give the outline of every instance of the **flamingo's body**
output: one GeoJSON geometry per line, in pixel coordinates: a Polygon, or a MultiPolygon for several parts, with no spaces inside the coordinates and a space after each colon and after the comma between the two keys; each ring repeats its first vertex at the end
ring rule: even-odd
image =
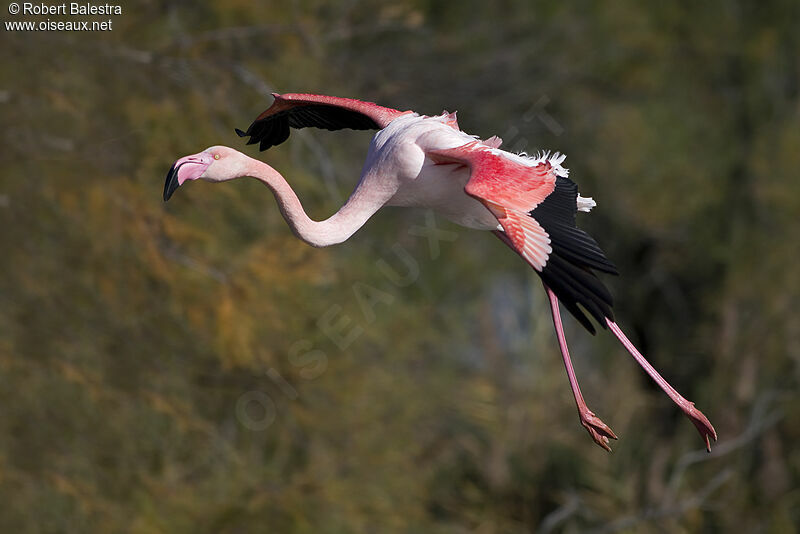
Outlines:
{"type": "Polygon", "coordinates": [[[198,179],[215,182],[248,176],[261,180],[274,192],[282,213],[297,236],[313,246],[327,246],[345,241],[382,207],[387,205],[430,208],[457,224],[473,229],[492,231],[534,268],[542,279],[548,296],[560,346],[581,421],[596,443],[610,451],[608,438],[617,439],[612,430],[590,411],[584,402],[571,364],[559,312],[559,301],[593,334],[595,330],[584,310],[603,327],[608,327],[650,375],[692,420],[710,449],[710,437],[716,439],[714,428],[703,414],[676,392],[647,362],[613,321],[612,298],[593,270],[616,274],[616,269],[592,238],[575,226],[576,211],[589,211],[595,204],[592,199],[581,197],[562,164],[564,157],[558,154],[529,157],[500,150],[501,139],[495,137],[482,141],[460,130],[454,113],[430,117],[350,99],[304,94],[275,95],[275,102],[240,136],[250,136],[249,144],[259,143],[262,151],[287,139],[291,128],[315,127],[333,130],[345,128],[379,130],[372,140],[359,183],[345,205],[326,221],[315,222],[306,215],[295,193],[281,175],[268,165],[229,148],[218,146],[178,160],[168,174],[163,197],[166,201],[184,181],[198,179]]]}

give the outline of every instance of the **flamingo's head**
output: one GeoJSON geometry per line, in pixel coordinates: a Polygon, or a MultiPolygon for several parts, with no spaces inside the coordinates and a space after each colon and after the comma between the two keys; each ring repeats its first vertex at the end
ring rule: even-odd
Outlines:
{"type": "Polygon", "coordinates": [[[205,181],[216,182],[226,181],[243,176],[246,172],[247,156],[233,149],[222,146],[213,146],[197,154],[186,156],[177,160],[170,169],[166,178],[163,197],[165,202],[169,199],[176,189],[186,181],[200,179],[205,181]]]}

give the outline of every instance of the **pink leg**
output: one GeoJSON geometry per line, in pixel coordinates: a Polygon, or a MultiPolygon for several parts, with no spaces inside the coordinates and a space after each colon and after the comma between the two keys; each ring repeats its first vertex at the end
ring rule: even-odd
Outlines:
{"type": "Polygon", "coordinates": [[[607,318],[606,321],[611,330],[618,339],[639,364],[663,390],[680,408],[689,418],[696,427],[705,441],[707,451],[711,453],[710,441],[710,437],[717,441],[717,434],[711,423],[701,411],[695,408],[693,403],[682,396],[660,375],[628,339],[616,323],[607,318]]]}
{"type": "Polygon", "coordinates": [[[545,289],[548,295],[554,324],[565,367],[577,407],[581,423],[586,429],[594,441],[610,453],[609,438],[617,440],[617,437],[609,427],[588,408],[583,398],[571,361],[562,325],[557,297],[550,288],[545,285],[545,289]]]}

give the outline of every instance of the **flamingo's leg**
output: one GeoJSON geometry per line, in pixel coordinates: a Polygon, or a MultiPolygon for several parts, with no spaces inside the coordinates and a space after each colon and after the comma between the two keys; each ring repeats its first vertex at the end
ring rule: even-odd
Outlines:
{"type": "Polygon", "coordinates": [[[609,439],[618,439],[613,431],[598,417],[589,409],[584,400],[574,371],[568,349],[561,319],[557,297],[550,288],[544,285],[549,299],[553,320],[560,348],[570,384],[577,407],[581,424],[585,427],[594,441],[600,446],[610,452],[609,439]]]}
{"type": "Polygon", "coordinates": [[[710,443],[710,437],[717,441],[717,435],[715,429],[705,415],[699,410],[695,408],[694,403],[686,399],[677,392],[655,369],[636,348],[619,327],[616,323],[607,318],[605,319],[610,329],[626,349],[634,358],[637,362],[678,406],[688,417],[698,430],[705,442],[707,451],[711,452],[710,443]]]}

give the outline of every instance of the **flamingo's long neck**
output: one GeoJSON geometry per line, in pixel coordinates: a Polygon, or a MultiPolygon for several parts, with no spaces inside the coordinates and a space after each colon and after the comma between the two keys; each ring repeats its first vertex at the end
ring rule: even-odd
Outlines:
{"type": "Polygon", "coordinates": [[[250,176],[259,180],[269,187],[275,195],[280,211],[296,236],[312,246],[323,247],[343,242],[363,226],[370,217],[384,204],[387,199],[378,198],[357,187],[345,205],[336,213],[324,221],[315,221],[309,218],[296,194],[280,173],[265,163],[248,157],[248,161],[242,176],[250,176]]]}

